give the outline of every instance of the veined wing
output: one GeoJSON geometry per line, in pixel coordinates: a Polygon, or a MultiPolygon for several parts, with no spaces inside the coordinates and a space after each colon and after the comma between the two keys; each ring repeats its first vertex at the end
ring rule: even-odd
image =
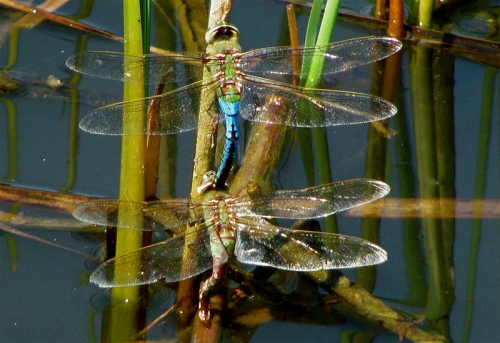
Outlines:
{"type": "Polygon", "coordinates": [[[155,55],[133,56],[115,52],[99,51],[87,51],[69,57],[66,61],[66,66],[71,69],[80,73],[106,79],[124,81],[127,75],[144,75],[148,84],[156,84],[160,82],[164,82],[168,83],[196,78],[202,76],[203,68],[203,63],[201,59],[201,53],[177,53],[170,55],[155,55]]]}
{"type": "Polygon", "coordinates": [[[189,278],[210,269],[214,266],[212,255],[212,249],[217,249],[219,255],[214,264],[219,265],[225,263],[228,257],[219,237],[211,232],[217,228],[213,227],[207,230],[203,227],[194,231],[190,231],[165,241],[133,251],[109,260],[98,267],[90,276],[90,281],[102,287],[117,287],[147,284],[163,279],[167,282],[174,282],[189,278]],[[182,259],[186,249],[190,249],[195,258],[189,259],[182,259]],[[115,275],[115,270],[121,270],[120,275],[115,275]]]}
{"type": "Polygon", "coordinates": [[[202,217],[202,208],[190,207],[189,199],[181,199],[163,200],[148,202],[130,202],[124,201],[103,199],[86,202],[77,205],[72,213],[75,218],[85,222],[93,224],[126,228],[143,231],[148,231],[163,230],[177,227],[202,217]],[[119,222],[118,212],[120,212],[121,217],[119,222]],[[142,225],[137,227],[138,222],[142,225]]]}
{"type": "Polygon", "coordinates": [[[293,190],[283,190],[261,194],[257,198],[252,198],[248,195],[238,200],[237,204],[233,205],[234,212],[241,216],[260,216],[268,218],[284,218],[309,219],[323,217],[330,215],[334,213],[362,205],[383,197],[389,192],[390,188],[386,183],[379,181],[367,179],[352,179],[303,189],[293,190]]]}
{"type": "Polygon", "coordinates": [[[402,43],[396,39],[387,37],[364,37],[333,43],[328,45],[312,47],[303,47],[296,49],[289,47],[270,47],[253,50],[242,54],[241,64],[241,68],[246,72],[265,74],[294,74],[293,69],[293,59],[299,57],[301,61],[303,57],[319,56],[324,57],[324,65],[323,74],[330,74],[339,72],[380,60],[392,55],[399,51],[402,47],[402,43]]]}
{"type": "Polygon", "coordinates": [[[116,135],[136,135],[140,134],[161,135],[175,134],[186,131],[192,130],[211,123],[198,123],[198,113],[213,110],[220,114],[216,101],[215,89],[219,86],[220,81],[215,78],[206,80],[200,81],[167,93],[142,99],[118,103],[96,109],[88,114],[81,120],[79,125],[82,130],[95,134],[116,135]],[[148,132],[145,116],[149,105],[153,100],[158,108],[159,123],[155,123],[153,130],[148,132]],[[129,113],[127,131],[123,130],[124,113],[129,113]]]}
{"type": "Polygon", "coordinates": [[[253,121],[300,127],[321,127],[371,122],[388,118],[396,114],[397,110],[393,104],[381,98],[370,95],[352,92],[328,90],[308,89],[301,87],[295,87],[276,82],[272,83],[265,79],[252,76],[246,76],[242,82],[244,86],[242,93],[240,112],[243,118],[253,121]]]}
{"type": "Polygon", "coordinates": [[[249,226],[237,231],[235,254],[238,260],[242,262],[257,265],[269,266],[281,269],[296,271],[309,271],[348,268],[366,266],[382,263],[387,260],[387,254],[384,249],[368,241],[354,237],[336,234],[286,229],[278,227],[266,226],[253,227],[249,226]]]}

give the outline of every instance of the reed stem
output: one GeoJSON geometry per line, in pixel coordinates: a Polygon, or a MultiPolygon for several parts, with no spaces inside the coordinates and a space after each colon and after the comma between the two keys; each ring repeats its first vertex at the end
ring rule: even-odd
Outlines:
{"type": "MultiPolygon", "coordinates": [[[[141,135],[123,136],[122,147],[119,200],[141,202],[145,197],[145,182],[143,169],[145,161],[145,137],[141,135]]],[[[135,286],[111,289],[111,306],[109,316],[110,321],[108,341],[113,342],[119,342],[129,340],[139,331],[139,323],[140,287],[135,286]]],[[[124,0],[123,4],[124,22],[125,54],[139,56],[143,55],[143,48],[141,30],[141,16],[139,2],[124,0]]],[[[118,227],[117,232],[116,254],[117,256],[142,247],[142,232],[118,227]]],[[[143,85],[143,74],[134,70],[124,84],[124,101],[128,101],[143,98],[145,94],[143,85]]],[[[133,113],[124,112],[124,118],[123,127],[125,132],[131,121],[133,113]]],[[[117,268],[115,272],[115,278],[120,279],[121,270],[117,268]]],[[[136,217],[138,228],[142,225],[140,216],[136,217]]],[[[126,219],[119,214],[118,223],[126,219]]],[[[139,271],[139,261],[137,261],[136,270],[139,271]]],[[[127,218],[129,224],[132,218],[127,218]]]]}

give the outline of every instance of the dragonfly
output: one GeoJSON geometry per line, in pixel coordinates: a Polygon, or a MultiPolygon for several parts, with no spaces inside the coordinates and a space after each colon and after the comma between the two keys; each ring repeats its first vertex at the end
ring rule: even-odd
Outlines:
{"type": "Polygon", "coordinates": [[[367,179],[352,179],[298,190],[281,190],[262,193],[257,196],[246,195],[236,198],[230,197],[226,192],[213,189],[206,191],[200,201],[191,201],[187,199],[170,199],[147,202],[128,202],[111,199],[97,200],[78,204],[72,213],[75,218],[92,224],[122,227],[141,231],[178,230],[179,234],[169,239],[113,258],[100,265],[90,276],[90,281],[104,288],[129,286],[153,283],[162,279],[168,283],[187,279],[213,268],[212,275],[205,281],[200,290],[199,317],[204,323],[210,319],[209,295],[224,278],[224,267],[230,258],[235,257],[239,262],[293,271],[310,271],[357,267],[383,263],[388,257],[384,249],[364,239],[337,234],[288,229],[271,225],[265,218],[309,219],[325,217],[334,213],[367,203],[385,196],[391,188],[383,182],[367,179]],[[139,227],[137,222],[138,214],[143,220],[139,227]],[[186,231],[186,224],[196,224],[186,231]],[[192,257],[186,259],[186,248],[192,257]],[[115,276],[115,269],[121,272],[115,276]],[[121,217],[118,223],[118,210],[121,217]]]}
{"type": "Polygon", "coordinates": [[[113,104],[95,110],[85,116],[79,124],[80,128],[90,133],[110,135],[133,135],[137,134],[166,135],[189,131],[204,125],[214,125],[219,122],[225,122],[225,141],[222,160],[217,171],[215,185],[221,188],[236,159],[239,134],[237,122],[238,115],[251,121],[310,128],[363,123],[380,120],[393,116],[396,112],[395,106],[379,97],[351,92],[302,88],[250,74],[269,76],[298,75],[293,67],[295,59],[322,55],[324,59],[324,75],[333,74],[383,59],[401,50],[402,43],[396,39],[385,37],[368,37],[353,39],[322,46],[294,48],[288,47],[270,47],[241,52],[238,29],[233,25],[221,22],[207,31],[206,37],[207,47],[205,51],[196,53],[184,52],[165,55],[132,56],[114,52],[98,51],[88,51],[71,56],[65,63],[69,68],[80,73],[102,78],[122,81],[129,80],[132,74],[142,75],[148,84],[188,82],[202,77],[205,69],[210,76],[170,92],[143,99],[113,104]],[[158,106],[159,118],[156,129],[148,129],[144,123],[145,109],[152,101],[158,106]],[[208,113],[215,112],[214,123],[200,123],[198,113],[208,113]],[[123,113],[131,113],[135,118],[124,130],[123,123],[123,113]]]}

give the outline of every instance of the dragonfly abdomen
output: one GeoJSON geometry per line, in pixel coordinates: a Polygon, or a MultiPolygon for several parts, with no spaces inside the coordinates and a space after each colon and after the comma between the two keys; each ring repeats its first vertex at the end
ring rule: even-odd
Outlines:
{"type": "Polygon", "coordinates": [[[239,112],[241,95],[237,89],[232,89],[222,96],[218,97],[219,106],[225,118],[225,142],[223,150],[223,154],[215,179],[215,186],[218,188],[222,188],[229,174],[233,163],[237,157],[237,148],[239,136],[238,127],[238,116],[239,112]]]}

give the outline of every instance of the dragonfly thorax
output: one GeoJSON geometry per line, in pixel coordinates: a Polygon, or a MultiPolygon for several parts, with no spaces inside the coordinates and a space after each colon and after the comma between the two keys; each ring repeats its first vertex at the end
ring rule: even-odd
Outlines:
{"type": "MultiPolygon", "coordinates": [[[[207,46],[206,56],[206,66],[211,73],[220,81],[222,87],[235,89],[238,94],[241,93],[241,84],[239,80],[242,78],[242,73],[240,69],[239,62],[241,58],[241,47],[235,42],[225,41],[221,41],[213,44],[209,49],[207,46]]],[[[218,96],[226,96],[225,92],[222,94],[218,94],[218,96]]]]}
{"type": "Polygon", "coordinates": [[[229,197],[228,197],[226,193],[216,191],[214,192],[208,192],[209,198],[208,202],[209,204],[205,211],[205,215],[207,218],[211,218],[212,225],[217,226],[217,235],[222,242],[228,254],[231,256],[234,250],[235,234],[235,229],[237,222],[236,215],[231,208],[235,200],[229,197]]]}
{"type": "Polygon", "coordinates": [[[241,46],[235,41],[222,40],[215,42],[211,45],[207,46],[205,53],[206,57],[210,59],[217,60],[220,62],[224,61],[226,55],[237,54],[241,53],[241,46]]]}
{"type": "Polygon", "coordinates": [[[210,213],[206,213],[205,216],[212,218],[216,218],[218,225],[235,225],[236,221],[236,216],[234,212],[231,208],[232,204],[234,203],[234,199],[228,197],[225,193],[221,192],[215,192],[218,194],[214,196],[207,202],[210,204],[209,209],[210,213]]]}

